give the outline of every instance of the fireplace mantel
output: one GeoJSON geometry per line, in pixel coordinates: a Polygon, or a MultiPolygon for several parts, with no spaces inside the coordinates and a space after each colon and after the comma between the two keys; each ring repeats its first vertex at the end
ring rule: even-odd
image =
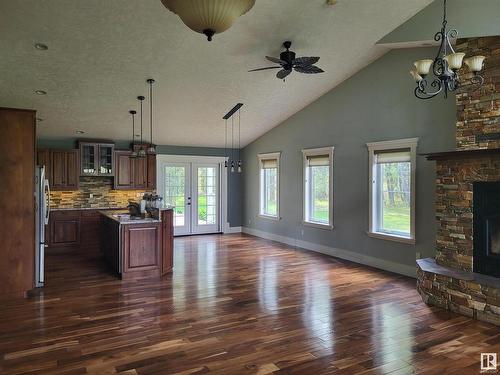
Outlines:
{"type": "Polygon", "coordinates": [[[488,157],[498,155],[500,155],[500,148],[494,148],[492,149],[480,149],[460,150],[456,150],[452,151],[431,153],[419,154],[421,156],[425,156],[429,160],[445,160],[464,159],[473,158],[488,157]]]}

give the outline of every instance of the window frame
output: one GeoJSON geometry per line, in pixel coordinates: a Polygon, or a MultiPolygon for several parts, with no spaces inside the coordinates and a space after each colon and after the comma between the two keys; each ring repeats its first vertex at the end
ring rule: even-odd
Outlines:
{"type": "Polygon", "coordinates": [[[281,152],[274,152],[270,153],[262,153],[257,155],[258,160],[259,180],[259,210],[258,217],[278,221],[281,219],[280,214],[280,164],[281,152]],[[264,204],[264,199],[263,195],[265,190],[263,184],[264,184],[263,175],[262,161],[270,159],[276,159],[277,163],[277,167],[276,196],[276,215],[265,214],[263,210],[264,204]]]}
{"type": "Polygon", "coordinates": [[[375,238],[394,241],[414,245],[416,242],[416,153],[419,138],[409,138],[404,139],[366,143],[368,149],[369,157],[369,211],[368,236],[375,238]],[[409,150],[410,150],[410,232],[409,236],[405,236],[391,233],[381,232],[376,230],[376,217],[379,213],[375,206],[379,198],[377,194],[376,178],[377,174],[375,169],[377,166],[375,155],[376,151],[388,151],[409,150]]]}
{"type": "Polygon", "coordinates": [[[303,158],[303,195],[302,193],[303,201],[303,217],[302,221],[303,225],[309,226],[322,229],[327,229],[332,230],[334,226],[333,207],[333,184],[334,162],[334,146],[329,146],[327,147],[304,149],[302,150],[303,158]],[[328,223],[322,223],[311,221],[308,217],[308,190],[307,171],[308,165],[307,158],[310,156],[317,156],[320,155],[328,155],[329,159],[329,185],[328,189],[329,195],[329,205],[328,209],[329,219],[328,223]]]}

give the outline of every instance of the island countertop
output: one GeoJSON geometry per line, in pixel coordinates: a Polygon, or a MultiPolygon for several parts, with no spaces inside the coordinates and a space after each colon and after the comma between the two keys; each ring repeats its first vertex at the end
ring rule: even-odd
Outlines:
{"type": "Polygon", "coordinates": [[[104,216],[121,224],[141,224],[160,223],[161,220],[153,218],[134,218],[129,215],[128,210],[108,210],[104,211],[100,211],[100,214],[104,216]]]}

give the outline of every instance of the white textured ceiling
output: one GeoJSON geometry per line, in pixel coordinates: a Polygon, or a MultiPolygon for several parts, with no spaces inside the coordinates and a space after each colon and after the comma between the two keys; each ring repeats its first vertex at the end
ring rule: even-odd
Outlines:
{"type": "Polygon", "coordinates": [[[432,0],[340,0],[335,6],[327,6],[325,0],[257,0],[254,8],[225,33],[217,35],[211,43],[189,29],[157,0],[0,0],[0,106],[38,109],[38,117],[45,119],[37,128],[39,138],[61,138],[76,137],[75,131],[79,129],[86,131],[84,137],[126,140],[131,138],[131,124],[128,110],[139,107],[135,96],[149,92],[145,80],[150,77],[156,78],[155,144],[220,147],[224,145],[223,115],[237,102],[245,103],[242,114],[242,145],[246,145],[304,107],[377,58],[387,50],[375,45],[377,41],[431,2],[432,0]],[[317,55],[322,57],[318,64],[326,73],[313,76],[294,73],[284,83],[274,77],[275,71],[248,73],[249,69],[268,66],[264,55],[278,56],[283,40],[293,40],[292,49],[300,56],[317,55]],[[33,46],[37,41],[49,45],[48,51],[37,51],[33,46]],[[40,96],[33,93],[36,89],[46,90],[48,95],[40,96]]]}

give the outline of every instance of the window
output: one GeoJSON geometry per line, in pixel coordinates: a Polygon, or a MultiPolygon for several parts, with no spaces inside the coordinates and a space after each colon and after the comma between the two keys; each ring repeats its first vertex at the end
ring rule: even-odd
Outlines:
{"type": "Polygon", "coordinates": [[[279,219],[279,173],[280,153],[271,153],[267,154],[258,154],[260,177],[260,209],[259,213],[261,217],[275,219],[279,219]]]}
{"type": "Polygon", "coordinates": [[[369,235],[374,237],[415,244],[415,177],[417,138],[383,142],[368,143],[370,170],[370,212],[369,235]]]}
{"type": "Polygon", "coordinates": [[[303,150],[304,176],[304,218],[303,216],[304,224],[324,228],[333,228],[333,195],[332,191],[333,183],[333,147],[328,147],[324,148],[303,150]]]}

